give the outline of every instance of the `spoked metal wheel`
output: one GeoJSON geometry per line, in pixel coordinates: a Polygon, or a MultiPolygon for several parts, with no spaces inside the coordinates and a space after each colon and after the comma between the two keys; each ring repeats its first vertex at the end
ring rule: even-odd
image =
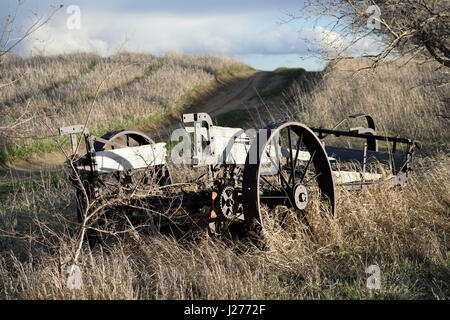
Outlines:
{"type": "Polygon", "coordinates": [[[129,130],[119,130],[117,131],[112,131],[102,136],[99,140],[95,141],[94,145],[95,151],[113,150],[118,148],[138,146],[146,145],[150,144],[154,144],[153,140],[149,137],[141,132],[129,130]]]}
{"type": "Polygon", "coordinates": [[[264,219],[264,212],[271,211],[278,215],[275,220],[282,226],[289,220],[289,215],[296,215],[303,216],[313,206],[314,200],[334,215],[335,209],[335,202],[334,183],[330,164],[326,153],[320,141],[308,127],[300,123],[292,122],[286,122],[271,125],[259,131],[248,153],[243,178],[243,205],[245,221],[247,229],[258,237],[262,239],[267,228],[264,219]],[[283,206],[288,210],[277,210],[283,206]]]}

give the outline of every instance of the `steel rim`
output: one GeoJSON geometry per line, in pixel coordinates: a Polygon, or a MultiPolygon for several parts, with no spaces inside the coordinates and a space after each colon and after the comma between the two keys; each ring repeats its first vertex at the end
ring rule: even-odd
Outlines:
{"type": "MultiPolygon", "coordinates": [[[[281,203],[303,214],[308,204],[310,189],[309,185],[313,180],[316,184],[322,201],[328,202],[331,215],[335,214],[334,182],[330,164],[326,153],[320,141],[310,129],[301,123],[293,122],[285,122],[268,126],[267,141],[261,143],[263,138],[260,130],[250,149],[245,166],[243,184],[244,204],[244,215],[247,227],[250,231],[255,233],[259,236],[263,236],[264,226],[261,210],[261,206],[271,202],[276,204],[281,203]],[[279,184],[277,185],[264,176],[264,171],[271,154],[272,147],[278,144],[282,153],[284,149],[284,154],[279,154],[277,173],[279,184]],[[309,161],[299,161],[299,151],[307,151],[309,155],[309,161]],[[256,164],[249,163],[252,152],[258,156],[256,164]],[[271,185],[272,189],[282,189],[277,192],[267,192],[267,185],[271,185]],[[310,168],[314,168],[315,172],[312,178],[307,175],[310,168]],[[303,166],[304,172],[298,172],[299,163],[303,166]],[[283,164],[282,156],[286,159],[283,164]],[[283,140],[285,145],[283,148],[283,140]]],[[[277,161],[269,160],[269,166],[276,168],[277,161]]]]}
{"type": "MultiPolygon", "coordinates": [[[[140,146],[145,145],[150,145],[148,144],[155,145],[154,141],[149,137],[141,132],[130,130],[120,130],[118,131],[112,131],[102,136],[101,138],[110,142],[114,142],[122,138],[126,138],[126,145],[123,146],[129,147],[133,145],[131,144],[136,144],[140,146]]],[[[106,150],[110,148],[112,149],[116,148],[112,144],[98,141],[94,141],[94,148],[96,152],[106,150]]]]}

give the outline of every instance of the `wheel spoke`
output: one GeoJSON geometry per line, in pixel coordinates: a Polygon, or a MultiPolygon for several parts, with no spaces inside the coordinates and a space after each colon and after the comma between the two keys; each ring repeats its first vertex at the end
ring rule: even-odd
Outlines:
{"type": "MultiPolygon", "coordinates": [[[[266,153],[269,159],[274,166],[275,167],[277,168],[278,172],[279,175],[281,180],[282,180],[282,185],[284,181],[284,183],[288,188],[289,186],[289,185],[286,180],[283,174],[282,173],[279,165],[277,166],[272,159],[268,151],[266,151],[266,153]]],[[[284,189],[286,189],[283,186],[281,187],[284,189]]]]}
{"type": "Polygon", "coordinates": [[[289,178],[289,184],[291,181],[295,182],[295,171],[293,159],[292,150],[291,134],[291,130],[289,126],[287,129],[288,133],[289,151],[291,171],[291,174],[289,178]]]}
{"type": "Polygon", "coordinates": [[[268,184],[275,190],[279,191],[281,191],[277,189],[279,188],[277,188],[263,176],[261,176],[259,177],[263,180],[268,184]]]}
{"type": "Polygon", "coordinates": [[[317,174],[312,177],[313,178],[308,179],[308,181],[303,184],[306,186],[308,186],[308,184],[319,176],[321,175],[321,173],[317,173],[317,174]]]}
{"type": "Polygon", "coordinates": [[[286,195],[264,195],[260,196],[260,199],[286,199],[289,197],[286,195]]]}
{"type": "Polygon", "coordinates": [[[313,159],[315,154],[316,154],[316,150],[315,149],[309,160],[308,161],[306,168],[305,166],[305,171],[303,173],[302,177],[300,181],[300,183],[303,183],[303,181],[305,177],[309,167],[313,159]]]}
{"type": "MultiPolygon", "coordinates": [[[[293,170],[294,174],[297,166],[298,157],[300,149],[300,145],[301,145],[303,139],[303,135],[301,135],[299,140],[297,140],[296,150],[296,154],[294,160],[293,170]]],[[[292,182],[294,186],[295,184],[295,174],[294,177],[293,181],[292,182]]]]}
{"type": "Polygon", "coordinates": [[[281,161],[282,155],[278,154],[281,149],[281,143],[280,136],[278,136],[278,143],[280,144],[279,147],[280,147],[279,149],[277,144],[277,146],[274,146],[275,150],[275,154],[277,158],[278,162],[278,171],[280,178],[280,182],[285,184],[285,186],[288,190],[289,188],[289,184],[285,178],[282,171],[282,159],[281,161]]]}
{"type": "Polygon", "coordinates": [[[274,189],[275,193],[276,194],[271,193],[273,194],[268,193],[260,195],[259,198],[262,200],[269,200],[282,199],[286,200],[286,199],[290,202],[291,202],[288,194],[288,191],[282,186],[279,188],[276,187],[263,176],[259,177],[268,184],[274,189]]]}
{"type": "Polygon", "coordinates": [[[282,218],[280,222],[280,227],[283,227],[285,220],[289,212],[289,210],[286,210],[283,214],[282,218]]]}

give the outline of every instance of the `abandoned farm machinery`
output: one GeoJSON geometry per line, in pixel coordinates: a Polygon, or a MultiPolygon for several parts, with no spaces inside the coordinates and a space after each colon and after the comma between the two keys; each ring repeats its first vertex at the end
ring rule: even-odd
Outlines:
{"type": "Polygon", "coordinates": [[[332,215],[336,214],[335,189],[339,187],[356,190],[370,184],[389,183],[395,186],[405,185],[411,166],[412,155],[418,143],[410,139],[378,135],[372,117],[364,114],[353,115],[341,121],[331,129],[312,128],[299,122],[291,121],[270,124],[263,129],[253,130],[215,126],[207,113],[192,113],[181,116],[184,128],[174,131],[169,149],[165,142],[156,143],[144,133],[130,130],[112,131],[100,137],[92,136],[84,125],[60,128],[60,135],[71,135],[72,154],[67,162],[72,170],[71,180],[77,192],[78,217],[81,222],[88,217],[98,222],[122,213],[122,218],[131,223],[145,222],[153,226],[169,223],[184,223],[191,219],[205,221],[212,233],[219,233],[225,225],[240,224],[247,233],[263,234],[265,211],[278,212],[277,220],[282,226],[288,214],[303,216],[314,206],[332,215]],[[363,119],[368,125],[344,130],[337,130],[342,123],[363,119]],[[195,178],[185,181],[175,181],[174,176],[189,176],[193,171],[195,178]],[[341,142],[344,138],[358,147],[344,147],[341,142]],[[86,147],[86,154],[77,154],[82,145],[86,147]]]}

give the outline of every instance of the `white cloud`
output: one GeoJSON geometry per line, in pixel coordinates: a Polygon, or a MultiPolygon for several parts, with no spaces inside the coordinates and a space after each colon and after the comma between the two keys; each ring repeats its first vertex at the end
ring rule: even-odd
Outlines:
{"type": "MultiPolygon", "coordinates": [[[[256,57],[260,60],[268,67],[273,65],[261,56],[276,60],[278,56],[292,57],[324,52],[330,56],[334,55],[348,44],[350,40],[337,33],[322,27],[296,29],[291,25],[278,25],[266,16],[258,14],[253,14],[190,15],[134,13],[119,14],[111,12],[105,13],[81,11],[82,17],[81,30],[68,30],[66,23],[67,15],[61,16],[35,33],[27,45],[26,51],[42,54],[56,54],[83,51],[93,51],[103,55],[113,54],[118,48],[162,54],[169,51],[184,53],[256,57]]],[[[374,40],[362,40],[348,52],[354,55],[374,50],[374,40]]]]}
{"type": "Polygon", "coordinates": [[[108,43],[100,39],[92,38],[88,32],[81,30],[74,32],[68,30],[63,27],[57,27],[49,25],[44,25],[37,31],[33,35],[27,42],[25,46],[28,53],[47,55],[60,54],[78,52],[96,52],[103,54],[107,51],[108,43]]]}
{"type": "Polygon", "coordinates": [[[34,34],[27,47],[27,51],[42,52],[47,54],[62,53],[77,51],[97,51],[104,55],[112,54],[127,38],[125,45],[126,49],[160,53],[171,51],[186,53],[228,54],[228,55],[257,53],[262,54],[301,54],[305,53],[306,48],[297,31],[287,26],[279,26],[274,23],[270,28],[259,25],[261,17],[244,15],[194,16],[186,16],[139,14],[133,14],[121,15],[109,13],[110,14],[92,14],[84,16],[80,30],[69,30],[63,20],[54,21],[51,25],[47,25],[34,34]]]}

